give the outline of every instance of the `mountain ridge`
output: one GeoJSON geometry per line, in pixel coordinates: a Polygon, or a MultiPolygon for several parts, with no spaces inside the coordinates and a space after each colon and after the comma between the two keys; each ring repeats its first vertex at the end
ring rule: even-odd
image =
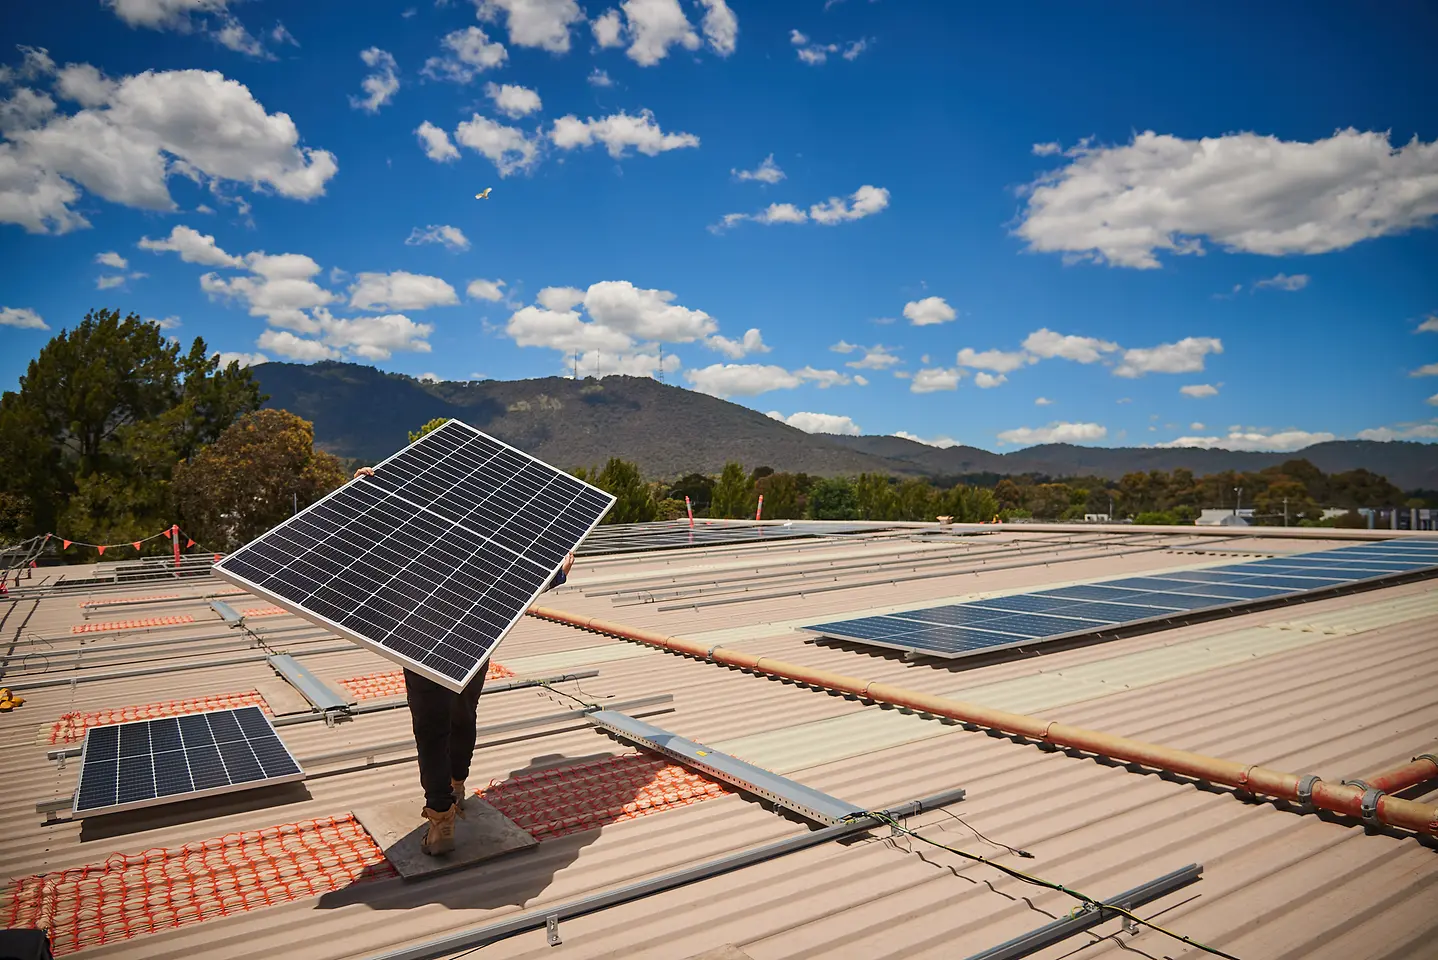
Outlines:
{"type": "Polygon", "coordinates": [[[251,368],[271,407],[287,409],[314,423],[317,446],[338,456],[377,461],[407,444],[407,432],[436,417],[456,417],[562,469],[593,466],[615,455],[637,463],[646,476],[671,479],[690,472],[718,473],[727,461],[821,475],[879,472],[900,476],[951,477],[967,474],[1093,475],[1116,480],[1128,472],[1185,468],[1199,475],[1228,471],[1255,471],[1301,457],[1328,474],[1366,467],[1406,490],[1438,489],[1438,445],[1399,441],[1329,441],[1291,452],[1253,452],[1195,448],[1105,447],[1047,444],[999,454],[970,446],[938,448],[896,436],[810,434],[738,404],[643,377],[427,382],[361,365],[326,361],[311,364],[265,363],[251,368]]]}

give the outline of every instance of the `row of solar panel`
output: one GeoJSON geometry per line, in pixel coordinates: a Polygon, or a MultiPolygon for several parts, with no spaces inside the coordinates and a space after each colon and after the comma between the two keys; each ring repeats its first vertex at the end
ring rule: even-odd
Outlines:
{"type": "Polygon", "coordinates": [[[807,523],[801,526],[750,524],[698,524],[691,528],[685,520],[668,522],[625,525],[612,528],[597,528],[576,552],[580,555],[595,555],[699,546],[712,546],[843,535],[857,532],[872,531],[872,527],[840,523],[823,524],[807,523]]]}
{"type": "Polygon", "coordinates": [[[1317,590],[1415,572],[1438,566],[1438,541],[1408,541],[1402,545],[1364,544],[1327,551],[1191,571],[1128,578],[871,617],[865,617],[808,626],[802,629],[826,636],[950,657],[1081,635],[1115,627],[1171,618],[1180,614],[1224,608],[1273,598],[1297,596],[1317,590]]]}
{"type": "Polygon", "coordinates": [[[304,778],[301,769],[257,706],[96,727],[87,732],[82,752],[82,770],[72,809],[79,816],[139,807],[191,795],[212,794],[304,778]]]}

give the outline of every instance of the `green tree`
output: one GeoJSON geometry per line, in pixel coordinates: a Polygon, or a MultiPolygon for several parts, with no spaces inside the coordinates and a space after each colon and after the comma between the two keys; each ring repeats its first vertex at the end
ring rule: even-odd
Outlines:
{"type": "Polygon", "coordinates": [[[699,473],[691,473],[681,478],[670,486],[666,496],[682,502],[687,495],[690,499],[690,504],[696,515],[708,509],[711,502],[715,485],[714,479],[699,473]]]}
{"type": "Polygon", "coordinates": [[[797,477],[790,472],[773,473],[758,480],[755,485],[756,494],[764,496],[763,517],[770,519],[796,519],[804,515],[797,477]]]}
{"type": "Polygon", "coordinates": [[[882,474],[861,473],[855,484],[855,492],[860,520],[889,520],[894,518],[895,506],[893,488],[890,477],[882,474]]]}
{"type": "Polygon", "coordinates": [[[607,462],[604,468],[588,477],[589,482],[615,496],[616,502],[604,519],[605,524],[645,522],[655,519],[658,507],[650,487],[644,480],[637,465],[613,456],[607,462]]]}
{"type": "Polygon", "coordinates": [[[342,485],[347,478],[337,458],[314,448],[313,425],[288,411],[267,409],[245,415],[194,456],[175,465],[172,495],[180,514],[179,522],[189,535],[207,547],[227,551],[254,539],[342,485]]]}
{"type": "Polygon", "coordinates": [[[998,482],[994,489],[994,494],[1001,511],[1012,511],[1024,507],[1024,493],[1018,484],[1009,478],[1004,478],[998,482]]]}
{"type": "Polygon", "coordinates": [[[859,518],[859,508],[853,482],[847,477],[818,478],[813,484],[808,494],[808,507],[810,518],[817,520],[850,520],[859,518]]]}
{"type": "Polygon", "coordinates": [[[0,459],[7,467],[0,476],[0,490],[29,500],[32,512],[25,532],[52,532],[63,522],[88,531],[109,529],[108,537],[121,540],[150,535],[171,520],[165,487],[174,465],[215,440],[237,417],[258,408],[263,399],[250,371],[233,362],[223,369],[201,338],[195,338],[188,353],[164,337],[157,325],[110,310],[90,311],[76,328],[61,330],[30,363],[18,390],[0,397],[0,459]]]}
{"type": "Polygon", "coordinates": [[[710,516],[717,518],[737,519],[752,516],[755,507],[752,483],[742,464],[730,461],[726,464],[717,483],[714,488],[710,508],[710,516]]]}
{"type": "Polygon", "coordinates": [[[422,437],[446,424],[451,418],[443,417],[432,419],[421,426],[418,431],[412,431],[408,432],[408,442],[413,443],[422,437]]]}
{"type": "Polygon", "coordinates": [[[935,490],[921,479],[907,478],[899,483],[893,491],[893,508],[894,516],[886,518],[914,522],[931,521],[937,518],[938,512],[935,508],[935,490]]]}
{"type": "Polygon", "coordinates": [[[1256,519],[1263,524],[1284,524],[1285,516],[1289,525],[1296,525],[1303,520],[1318,520],[1322,518],[1322,507],[1309,494],[1311,479],[1308,484],[1287,478],[1274,481],[1260,494],[1253,501],[1256,519]]]}
{"type": "Polygon", "coordinates": [[[1030,489],[1027,499],[1028,506],[1034,517],[1041,519],[1058,519],[1067,511],[1071,504],[1072,490],[1065,484],[1059,483],[1038,484],[1030,489]]]}

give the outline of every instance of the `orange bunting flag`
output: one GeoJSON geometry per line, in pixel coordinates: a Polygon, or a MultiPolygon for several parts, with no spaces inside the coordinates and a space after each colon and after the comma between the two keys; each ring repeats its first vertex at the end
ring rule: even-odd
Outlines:
{"type": "Polygon", "coordinates": [[[163,531],[163,534],[167,539],[171,537],[171,530],[167,528],[167,529],[163,531]]]}
{"type": "Polygon", "coordinates": [[[195,545],[195,541],[192,539],[188,539],[186,546],[187,549],[195,545]]]}
{"type": "Polygon", "coordinates": [[[138,552],[141,548],[141,541],[132,542],[132,545],[138,552]]]}
{"type": "Polygon", "coordinates": [[[217,553],[213,555],[214,562],[218,563],[221,559],[221,555],[217,553]]]}
{"type": "Polygon", "coordinates": [[[62,539],[63,546],[62,549],[67,549],[73,542],[67,539],[62,539]]]}
{"type": "Polygon", "coordinates": [[[98,545],[98,554],[103,555],[107,545],[98,545]]]}

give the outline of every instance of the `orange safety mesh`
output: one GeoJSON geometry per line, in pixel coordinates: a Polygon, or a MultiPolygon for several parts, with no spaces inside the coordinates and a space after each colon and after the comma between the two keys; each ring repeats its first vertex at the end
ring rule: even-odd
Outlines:
{"type": "Polygon", "coordinates": [[[129,939],[140,935],[338,890],[360,881],[397,875],[378,845],[351,814],[227,835],[170,849],[152,849],[136,855],[114,854],[101,863],[21,879],[14,885],[6,926],[47,929],[56,955],[129,939]]]}
{"type": "Polygon", "coordinates": [[[148,627],[192,623],[195,618],[190,615],[173,615],[121,621],[93,622],[79,624],[72,627],[72,633],[77,634],[134,629],[148,627]]]}
{"type": "Polygon", "coordinates": [[[252,690],[179,700],[170,700],[135,706],[129,706],[86,713],[78,712],[65,714],[53,724],[49,740],[50,744],[73,743],[83,739],[87,730],[93,727],[144,719],[152,719],[214,710],[231,709],[247,706],[258,706],[267,713],[272,712],[260,692],[252,690]]]}
{"type": "MultiPolygon", "coordinates": [[[[343,679],[339,681],[356,701],[386,697],[396,697],[405,695],[406,689],[402,670],[396,670],[369,674],[343,679]]],[[[486,679],[491,680],[513,678],[516,674],[500,664],[492,662],[488,664],[486,679]]]]}
{"type": "Polygon", "coordinates": [[[550,839],[699,802],[729,792],[723,784],[650,754],[628,754],[568,766],[541,770],[494,782],[476,794],[538,840],[550,839]]]}
{"type": "Polygon", "coordinates": [[[285,615],[290,612],[280,607],[272,606],[257,607],[241,611],[242,616],[246,618],[285,615]]]}
{"type": "Polygon", "coordinates": [[[181,595],[171,594],[131,597],[109,598],[102,600],[82,600],[77,603],[77,607],[84,608],[91,606],[101,606],[114,604],[178,599],[181,595]]]}

